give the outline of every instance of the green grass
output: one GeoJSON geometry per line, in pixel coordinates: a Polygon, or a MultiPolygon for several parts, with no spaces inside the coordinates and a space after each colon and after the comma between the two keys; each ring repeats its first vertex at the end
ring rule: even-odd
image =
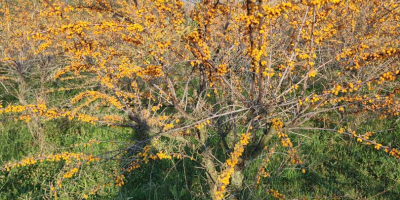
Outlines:
{"type": "MultiPolygon", "coordinates": [[[[400,195],[400,169],[398,160],[381,151],[377,151],[371,146],[358,143],[354,140],[340,134],[329,132],[314,132],[302,132],[309,137],[292,137],[293,145],[301,144],[301,152],[303,165],[299,166],[288,164],[282,165],[286,160],[286,156],[278,153],[274,154],[267,166],[267,170],[272,177],[263,178],[257,190],[253,188],[254,178],[261,160],[257,159],[250,164],[246,166],[244,187],[240,195],[242,199],[272,199],[265,190],[270,189],[277,190],[289,199],[318,197],[341,197],[341,199],[397,199],[400,195]],[[307,170],[305,174],[301,172],[303,168],[307,170]]],[[[208,187],[205,181],[206,176],[200,165],[190,159],[151,161],[126,175],[126,183],[122,188],[117,188],[112,185],[100,190],[91,199],[208,199],[208,187]]],[[[55,153],[64,151],[83,152],[96,155],[119,147],[108,142],[88,147],[77,147],[69,149],[63,149],[58,147],[67,147],[76,143],[87,142],[93,137],[105,141],[117,140],[122,141],[134,138],[132,131],[122,129],[112,132],[110,127],[101,127],[60,119],[44,123],[47,148],[46,153],[55,153]]],[[[49,194],[51,187],[55,185],[55,181],[67,171],[66,164],[62,162],[54,163],[46,162],[41,164],[15,169],[10,172],[0,172],[0,199],[37,199],[52,198],[49,194]]],[[[25,123],[10,121],[0,125],[0,165],[10,161],[16,161],[28,156],[37,155],[41,149],[33,141],[25,123]]],[[[63,180],[63,188],[57,190],[59,199],[80,199],[83,194],[87,194],[99,183],[108,183],[113,179],[108,175],[115,175],[115,170],[120,169],[120,165],[114,162],[102,162],[90,165],[80,170],[75,178],[63,180]]],[[[375,139],[385,144],[398,144],[399,132],[388,132],[376,134],[375,139]]],[[[285,149],[278,147],[277,152],[285,153],[285,149]]],[[[277,142],[275,137],[270,143],[277,142]]],[[[364,126],[365,132],[370,127],[364,126]]],[[[385,126],[384,122],[376,122],[385,126]]],[[[223,159],[224,155],[216,155],[223,159]]]]}
{"type": "MultiPolygon", "coordinates": [[[[32,138],[25,124],[21,122],[10,122],[0,127],[0,136],[3,140],[0,140],[0,165],[2,166],[9,161],[14,162],[28,156],[36,156],[39,154],[53,154],[67,151],[76,153],[81,152],[96,155],[109,150],[117,148],[110,143],[103,143],[86,147],[64,148],[80,143],[87,142],[92,138],[96,138],[107,141],[116,139],[122,135],[117,135],[112,133],[105,128],[100,128],[96,126],[62,120],[55,120],[44,124],[46,141],[46,149],[40,152],[38,144],[32,142],[32,138]]],[[[44,162],[36,165],[21,167],[14,169],[9,172],[0,172],[0,199],[38,199],[49,198],[49,191],[51,187],[56,185],[56,180],[60,178],[70,167],[64,162],[44,162]]],[[[100,163],[91,165],[80,170],[78,174],[78,178],[68,179],[64,179],[62,188],[58,194],[60,198],[78,198],[82,195],[89,192],[93,188],[100,182],[109,182],[108,174],[112,174],[112,170],[118,168],[118,164],[110,162],[106,163],[100,163]]],[[[111,187],[107,187],[103,192],[99,193],[107,199],[119,192],[118,189],[111,187]]]]}
{"type": "MultiPolygon", "coordinates": [[[[343,199],[396,199],[400,197],[400,170],[398,160],[381,151],[377,151],[371,146],[365,145],[358,143],[353,139],[331,132],[313,132],[308,134],[312,138],[296,138],[303,141],[301,153],[304,162],[302,166],[287,165],[277,174],[276,170],[284,161],[285,156],[274,155],[267,167],[272,176],[263,180],[261,184],[264,188],[270,188],[279,191],[289,199],[293,199],[306,197],[309,198],[318,196],[333,197],[339,197],[343,199]],[[300,171],[304,168],[306,169],[305,175],[300,171]]],[[[271,196],[265,196],[265,190],[258,190],[253,192],[251,199],[270,199],[271,196]]],[[[245,189],[244,196],[250,195],[250,191],[245,189]]],[[[257,167],[260,162],[256,162],[250,168],[257,167]]],[[[254,169],[248,176],[254,175],[254,169]]],[[[248,180],[250,184],[254,180],[248,180]]]]}

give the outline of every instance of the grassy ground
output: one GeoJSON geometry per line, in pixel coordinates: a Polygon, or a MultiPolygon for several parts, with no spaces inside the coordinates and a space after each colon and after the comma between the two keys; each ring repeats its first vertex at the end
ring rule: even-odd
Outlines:
{"type": "MultiPolygon", "coordinates": [[[[286,151],[279,149],[266,166],[272,176],[263,179],[257,189],[254,188],[254,177],[261,160],[254,160],[247,168],[245,181],[241,195],[243,199],[269,199],[273,197],[267,194],[266,189],[273,189],[279,191],[288,199],[324,197],[344,199],[396,199],[400,197],[400,169],[398,160],[370,146],[359,144],[353,139],[332,132],[303,132],[308,137],[301,137],[293,138],[293,144],[301,144],[302,148],[301,153],[304,164],[302,166],[284,165],[286,157],[278,153],[286,151]],[[307,170],[303,174],[302,169],[307,170]]],[[[107,186],[98,193],[93,199],[207,199],[207,186],[204,181],[205,175],[196,163],[188,159],[182,160],[172,160],[152,161],[128,175],[126,184],[122,187],[107,186]]],[[[51,189],[68,169],[66,163],[43,163],[32,166],[19,168],[10,172],[0,172],[0,199],[40,199],[51,198],[51,189]]],[[[60,146],[69,146],[95,138],[106,141],[115,140],[121,140],[131,137],[131,132],[121,130],[113,133],[110,128],[84,124],[62,120],[46,122],[46,148],[43,153],[54,153],[68,150],[72,152],[84,152],[90,154],[96,154],[116,148],[115,144],[110,143],[60,150],[60,146]]],[[[25,157],[40,154],[40,148],[33,142],[25,123],[11,121],[0,125],[0,164],[4,165],[8,161],[20,160],[25,157]]],[[[57,196],[61,199],[80,199],[99,183],[106,183],[111,180],[109,175],[113,175],[119,167],[115,162],[100,162],[80,170],[75,178],[64,180],[62,188],[57,188],[57,196]]],[[[381,141],[394,144],[400,144],[394,138],[400,138],[400,133],[394,132],[389,132],[375,136],[381,141]]]]}

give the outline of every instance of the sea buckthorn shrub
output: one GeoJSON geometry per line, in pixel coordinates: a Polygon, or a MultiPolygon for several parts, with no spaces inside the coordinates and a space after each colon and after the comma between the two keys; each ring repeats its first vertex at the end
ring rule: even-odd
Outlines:
{"type": "MultiPolygon", "coordinates": [[[[400,159],[400,150],[395,144],[383,143],[385,136],[375,137],[375,133],[388,133],[383,130],[398,130],[398,126],[366,128],[364,123],[379,120],[398,122],[400,111],[400,68],[399,64],[400,46],[400,2],[392,0],[377,1],[345,0],[242,0],[205,0],[194,2],[175,0],[93,0],[77,1],[45,0],[37,2],[26,0],[5,1],[1,0],[1,21],[0,80],[5,96],[0,106],[1,119],[24,121],[41,151],[46,151],[45,122],[63,119],[101,126],[115,132],[131,131],[131,135],[114,140],[91,140],[76,143],[80,146],[107,144],[114,149],[95,154],[67,150],[60,152],[31,156],[15,161],[5,162],[2,168],[4,172],[45,162],[64,162],[62,169],[48,193],[53,198],[58,198],[65,179],[79,179],[86,169],[98,163],[111,163],[108,178],[101,179],[90,191],[73,196],[77,198],[91,198],[108,187],[123,187],[135,171],[153,162],[194,162],[203,170],[204,194],[214,199],[239,198],[243,192],[262,187],[265,194],[281,200],[287,196],[264,182],[272,173],[279,174],[283,166],[291,166],[306,174],[307,168],[302,150],[303,143],[296,137],[308,129],[306,137],[312,137],[315,130],[335,133],[339,136],[366,145],[393,159],[400,159]],[[251,179],[244,172],[255,158],[263,160],[252,175],[252,186],[245,189],[243,181],[251,179]],[[286,162],[271,171],[267,164],[277,154],[285,155],[286,162]]],[[[69,198],[64,189],[64,198],[69,198]]],[[[253,192],[247,192],[250,198],[253,192]]]]}

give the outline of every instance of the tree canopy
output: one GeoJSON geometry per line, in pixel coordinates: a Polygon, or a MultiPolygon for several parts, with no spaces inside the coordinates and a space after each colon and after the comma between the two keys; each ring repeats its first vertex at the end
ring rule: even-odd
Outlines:
{"type": "MultiPolygon", "coordinates": [[[[0,82],[1,90],[0,119],[24,121],[29,124],[32,137],[43,145],[42,122],[62,118],[107,126],[117,131],[122,128],[132,130],[133,136],[121,142],[119,148],[100,155],[88,155],[77,152],[65,152],[58,154],[33,156],[20,161],[5,163],[2,169],[6,171],[24,165],[34,165],[41,161],[60,160],[74,163],[51,193],[56,196],[57,188],[62,188],[62,179],[72,178],[82,166],[104,161],[124,163],[111,180],[117,186],[123,186],[126,175],[153,160],[190,159],[204,169],[207,194],[214,199],[237,198],[243,187],[244,170],[256,159],[261,160],[254,177],[254,188],[271,173],[265,166],[276,153],[276,148],[283,148],[287,161],[284,165],[293,165],[305,171],[304,156],[301,152],[302,143],[292,141],[305,131],[328,131],[344,135],[346,139],[356,141],[399,159],[400,151],[395,144],[386,144],[374,139],[374,134],[391,130],[397,131],[400,111],[400,2],[392,0],[242,0],[204,0],[196,2],[173,0],[72,0],[68,1],[54,0],[33,1],[27,0],[0,0],[0,82]],[[365,128],[377,120],[387,120],[391,126],[365,128]]],[[[267,189],[276,199],[285,198],[277,191],[267,189]]],[[[93,193],[81,194],[80,198],[86,198],[96,193],[94,188],[93,193]]],[[[101,141],[93,140],[89,144],[95,144],[101,141]]]]}

